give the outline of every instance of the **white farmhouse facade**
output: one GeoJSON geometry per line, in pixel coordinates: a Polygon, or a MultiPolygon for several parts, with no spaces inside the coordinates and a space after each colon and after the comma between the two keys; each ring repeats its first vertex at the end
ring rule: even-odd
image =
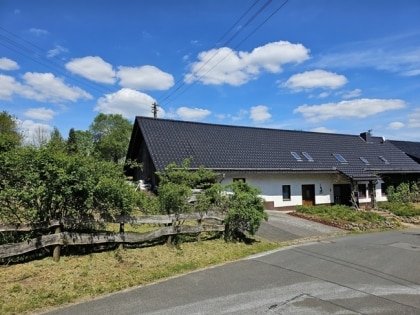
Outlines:
{"type": "Polygon", "coordinates": [[[191,171],[202,167],[211,169],[218,173],[223,184],[242,179],[259,189],[268,209],[290,209],[299,205],[344,204],[356,204],[374,207],[378,201],[386,201],[386,186],[414,175],[418,180],[420,173],[420,165],[389,141],[379,137],[373,137],[368,131],[357,135],[351,135],[284,130],[212,124],[140,117],[136,117],[127,154],[127,159],[141,163],[142,169],[126,169],[126,174],[153,186],[158,186],[159,182],[156,172],[161,171],[171,162],[181,166],[185,159],[189,159],[191,171]]]}

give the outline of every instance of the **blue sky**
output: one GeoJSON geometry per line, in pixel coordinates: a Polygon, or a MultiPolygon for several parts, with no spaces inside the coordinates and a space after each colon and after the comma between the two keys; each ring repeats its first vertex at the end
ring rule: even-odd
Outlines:
{"type": "Polygon", "coordinates": [[[154,101],[160,104],[158,118],[164,118],[283,129],[356,134],[369,130],[375,135],[391,139],[420,141],[420,0],[387,1],[265,0],[152,0],[86,1],[76,0],[0,0],[0,110],[5,110],[17,117],[28,138],[35,132],[57,127],[66,138],[70,128],[86,131],[98,113],[119,113],[133,122],[136,115],[152,117],[151,106],[154,101]]]}

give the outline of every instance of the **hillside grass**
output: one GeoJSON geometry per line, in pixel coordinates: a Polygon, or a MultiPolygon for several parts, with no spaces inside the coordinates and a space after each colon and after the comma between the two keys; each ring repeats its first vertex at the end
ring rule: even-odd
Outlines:
{"type": "Polygon", "coordinates": [[[175,246],[160,245],[149,247],[126,249],[120,248],[110,251],[77,256],[62,256],[58,264],[50,258],[6,266],[0,266],[0,314],[6,315],[17,314],[26,314],[38,311],[45,310],[71,303],[87,300],[110,293],[142,285],[148,284],[177,275],[204,268],[237,260],[255,254],[278,248],[280,244],[257,239],[252,244],[238,243],[227,243],[221,239],[212,239],[195,242],[178,242],[175,246]]]}

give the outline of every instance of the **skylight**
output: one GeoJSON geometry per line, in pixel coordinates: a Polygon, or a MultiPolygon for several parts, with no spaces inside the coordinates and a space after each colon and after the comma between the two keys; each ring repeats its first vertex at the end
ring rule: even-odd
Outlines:
{"type": "Polygon", "coordinates": [[[302,161],[302,159],[298,153],[297,152],[293,152],[293,150],[291,153],[294,158],[298,161],[302,161]]]}
{"type": "Polygon", "coordinates": [[[343,164],[347,163],[347,161],[342,155],[337,153],[333,153],[333,155],[337,160],[338,161],[343,164]]]}
{"type": "Polygon", "coordinates": [[[310,162],[314,162],[314,160],[309,153],[305,152],[302,152],[302,155],[310,162]]]}
{"type": "Polygon", "coordinates": [[[378,156],[380,160],[381,160],[386,164],[390,164],[390,162],[383,156],[378,156]]]}
{"type": "Polygon", "coordinates": [[[364,157],[360,157],[360,159],[364,164],[368,165],[371,163],[364,157]]]}

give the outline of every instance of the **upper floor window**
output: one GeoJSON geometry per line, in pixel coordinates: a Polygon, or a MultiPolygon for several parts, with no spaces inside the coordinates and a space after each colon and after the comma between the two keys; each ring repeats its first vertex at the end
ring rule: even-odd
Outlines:
{"type": "Polygon", "coordinates": [[[297,152],[293,152],[293,150],[291,153],[294,158],[298,161],[302,161],[302,159],[298,153],[297,152]]]}
{"type": "Polygon", "coordinates": [[[360,159],[364,164],[369,165],[370,164],[368,160],[364,157],[360,157],[360,159]]]}
{"type": "Polygon", "coordinates": [[[338,161],[343,164],[347,163],[347,161],[342,155],[337,153],[333,153],[333,155],[337,160],[338,161]]]}
{"type": "Polygon", "coordinates": [[[390,164],[390,162],[383,156],[378,156],[380,160],[381,160],[386,164],[390,164]]]}
{"type": "Polygon", "coordinates": [[[314,162],[314,160],[310,154],[306,152],[302,152],[302,155],[310,162],[314,162]]]}

